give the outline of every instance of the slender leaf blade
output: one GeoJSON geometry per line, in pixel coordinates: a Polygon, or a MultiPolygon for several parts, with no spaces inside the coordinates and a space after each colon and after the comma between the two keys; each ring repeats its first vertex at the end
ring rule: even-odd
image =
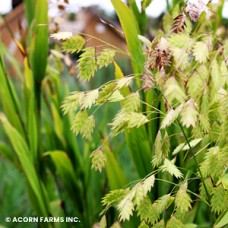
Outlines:
{"type": "Polygon", "coordinates": [[[44,78],[45,74],[47,61],[48,51],[48,7],[47,0],[38,0],[37,2],[36,0],[35,18],[34,35],[32,51],[32,68],[34,73],[34,77],[37,81],[41,81],[44,78]]]}
{"type": "Polygon", "coordinates": [[[12,126],[3,114],[1,114],[0,119],[3,125],[3,127],[18,157],[21,164],[23,170],[27,179],[28,183],[31,188],[33,194],[36,198],[36,201],[34,206],[38,211],[37,210],[38,215],[43,216],[48,216],[48,214],[46,206],[46,200],[44,197],[41,186],[31,158],[31,155],[28,146],[23,138],[19,132],[13,127],[12,126]]]}
{"type": "Polygon", "coordinates": [[[139,30],[138,25],[133,13],[132,12],[121,0],[111,0],[112,3],[120,20],[121,25],[123,29],[126,39],[131,58],[133,67],[134,73],[141,73],[143,70],[145,58],[144,57],[142,49],[142,45],[138,37],[139,33],[139,30]]]}

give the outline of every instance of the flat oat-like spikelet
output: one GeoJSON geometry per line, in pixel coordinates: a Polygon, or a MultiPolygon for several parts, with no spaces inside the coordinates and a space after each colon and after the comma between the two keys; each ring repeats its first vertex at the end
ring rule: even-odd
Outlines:
{"type": "Polygon", "coordinates": [[[185,13],[182,13],[180,14],[176,17],[174,18],[171,30],[171,33],[178,33],[183,31],[185,26],[186,26],[186,17],[185,13]]]}

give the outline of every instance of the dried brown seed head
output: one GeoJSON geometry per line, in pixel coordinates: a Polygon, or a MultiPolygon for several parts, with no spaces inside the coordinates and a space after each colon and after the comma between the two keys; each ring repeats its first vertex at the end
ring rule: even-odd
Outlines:
{"type": "Polygon", "coordinates": [[[171,33],[178,33],[183,31],[185,26],[186,26],[186,15],[183,13],[181,13],[181,14],[174,18],[173,24],[171,29],[171,33]]]}

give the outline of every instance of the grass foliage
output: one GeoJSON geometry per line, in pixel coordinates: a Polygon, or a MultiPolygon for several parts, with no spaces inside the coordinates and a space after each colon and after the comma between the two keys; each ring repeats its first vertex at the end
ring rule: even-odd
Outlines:
{"type": "MultiPolygon", "coordinates": [[[[163,28],[151,42],[143,34],[145,22],[145,10],[152,1],[142,1],[142,12],[139,11],[134,1],[129,1],[129,7],[120,0],[111,0],[121,23],[127,43],[129,52],[125,53],[111,45],[98,54],[95,47],[86,47],[86,38],[79,35],[73,36],[69,33],[51,35],[60,42],[61,49],[66,53],[81,53],[76,65],[79,80],[96,82],[96,73],[113,64],[115,78],[104,82],[87,90],[71,92],[70,83],[59,77],[66,69],[59,57],[52,54],[48,57],[45,49],[41,59],[37,61],[41,43],[46,47],[48,43],[45,29],[37,29],[32,22],[30,29],[37,35],[26,42],[31,45],[31,51],[20,45],[24,58],[24,66],[21,79],[22,95],[8,75],[3,57],[4,48],[0,48],[0,77],[1,113],[0,118],[4,132],[0,146],[0,154],[10,161],[24,176],[33,213],[38,216],[78,216],[82,222],[79,227],[92,227],[101,218],[99,223],[100,227],[195,227],[222,227],[228,224],[227,214],[228,206],[227,177],[228,154],[228,71],[227,67],[228,49],[227,41],[223,41],[216,34],[222,14],[215,15],[215,19],[205,19],[205,14],[211,16],[210,5],[206,5],[200,0],[198,5],[175,1],[164,16],[163,28]],[[132,66],[132,74],[125,76],[115,58],[116,53],[124,54],[130,58],[132,66]],[[209,26],[207,20],[211,21],[217,19],[215,26],[209,26]]],[[[47,24],[47,15],[35,13],[32,15],[27,12],[29,20],[34,17],[36,23],[47,24]]],[[[46,1],[38,1],[37,11],[42,5],[46,8],[46,1]]],[[[40,223],[41,228],[50,224],[40,223]]]]}

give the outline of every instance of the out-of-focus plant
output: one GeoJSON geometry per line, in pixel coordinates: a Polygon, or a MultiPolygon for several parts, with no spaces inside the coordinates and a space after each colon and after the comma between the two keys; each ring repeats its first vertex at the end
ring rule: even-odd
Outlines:
{"type": "MultiPolygon", "coordinates": [[[[124,31],[129,51],[126,55],[130,57],[134,74],[125,77],[120,68],[114,60],[114,54],[122,51],[110,45],[110,49],[105,49],[100,54],[96,54],[96,48],[84,48],[85,41],[80,35],[63,37],[59,33],[52,36],[60,39],[64,50],[70,52],[82,51],[77,66],[79,72],[78,77],[85,81],[90,80],[98,69],[113,63],[115,68],[116,79],[102,85],[98,88],[88,91],[76,91],[67,97],[62,106],[63,112],[75,114],[71,129],[76,135],[80,134],[86,139],[93,137],[96,112],[106,104],[116,102],[120,103],[120,109],[109,124],[110,133],[99,148],[92,152],[92,168],[98,171],[106,169],[112,191],[103,198],[102,202],[105,207],[102,214],[108,214],[110,208],[115,207],[119,213],[118,222],[131,221],[137,226],[137,216],[140,221],[139,227],[184,227],[209,226],[222,227],[228,223],[227,217],[228,201],[227,182],[228,108],[227,110],[228,97],[227,88],[228,84],[227,51],[213,29],[207,28],[207,33],[200,32],[206,17],[210,17],[212,13],[209,7],[202,1],[188,1],[180,7],[174,5],[172,10],[164,16],[164,32],[160,32],[152,42],[139,35],[139,26],[135,18],[137,14],[133,7],[129,8],[121,0],[111,0],[124,31]],[[123,131],[131,153],[134,164],[140,179],[126,187],[119,174],[110,176],[110,170],[114,174],[118,166],[109,166],[110,153],[106,143],[123,131]],[[148,47],[144,54],[140,39],[148,47]],[[119,182],[115,185],[111,185],[113,181],[119,182]]],[[[109,226],[104,215],[100,224],[103,227],[109,226]]],[[[141,3],[146,5],[147,0],[141,3]]]]}
{"type": "MultiPolygon", "coordinates": [[[[23,70],[4,45],[0,42],[0,95],[1,111],[0,115],[2,130],[1,135],[0,152],[1,156],[11,162],[25,176],[29,199],[33,209],[33,215],[41,217],[77,217],[81,222],[77,223],[77,227],[91,227],[98,220],[98,216],[102,208],[100,202],[103,194],[106,190],[106,176],[98,174],[91,170],[90,151],[98,147],[100,142],[100,137],[93,138],[83,142],[71,132],[71,115],[63,115],[60,108],[64,98],[74,88],[80,87],[68,74],[62,60],[68,58],[55,50],[51,50],[48,57],[49,39],[48,33],[47,0],[24,1],[28,28],[27,36],[23,37],[24,44],[12,36],[23,57],[23,70]],[[5,58],[13,64],[19,78],[12,78],[8,73],[5,58]],[[62,74],[67,75],[63,79],[62,74]]],[[[110,156],[110,167],[114,166],[119,177],[119,182],[112,178],[113,188],[118,188],[123,186],[127,183],[108,143],[106,143],[110,156]]],[[[39,222],[39,227],[66,227],[74,224],[66,223],[39,222]]],[[[98,130],[98,136],[102,130],[103,123],[101,119],[101,126],[98,130]]],[[[110,176],[115,175],[110,168],[110,176]]]]}

